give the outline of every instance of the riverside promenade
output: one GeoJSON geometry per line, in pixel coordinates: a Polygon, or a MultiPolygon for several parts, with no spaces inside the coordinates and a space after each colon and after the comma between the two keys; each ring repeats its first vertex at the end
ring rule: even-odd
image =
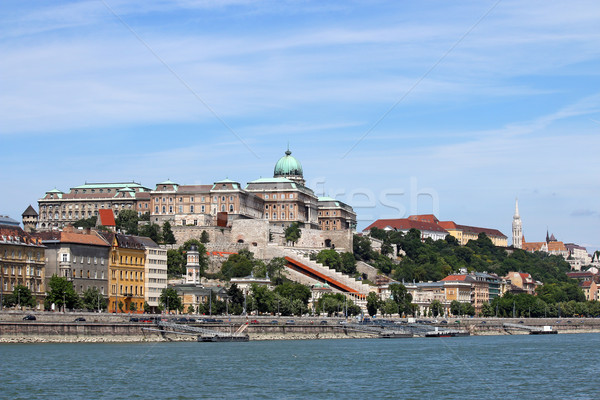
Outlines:
{"type": "MultiPolygon", "coordinates": [[[[149,316],[122,314],[96,313],[7,312],[0,312],[0,343],[89,342],[143,342],[166,341],[196,341],[196,336],[173,334],[164,334],[157,332],[155,324],[146,322],[130,322],[131,317],[143,319],[149,316]],[[37,320],[22,320],[25,315],[34,315],[37,320]],[[86,321],[75,321],[79,318],[86,321]]],[[[241,316],[217,316],[218,323],[193,322],[193,326],[200,326],[225,332],[234,331],[242,325],[248,324],[246,331],[252,340],[336,339],[361,338],[372,338],[377,336],[372,333],[355,329],[348,324],[356,320],[340,318],[313,317],[241,316]]],[[[425,326],[442,329],[455,329],[466,330],[472,335],[508,335],[529,334],[526,330],[506,328],[505,323],[533,327],[550,326],[560,334],[600,332],[600,318],[436,318],[424,318],[419,320],[425,326]]],[[[393,329],[400,329],[407,325],[407,319],[385,319],[390,322],[393,329]]],[[[154,316],[174,320],[188,315],[160,315],[154,316]]],[[[191,316],[195,318],[205,318],[209,316],[191,316]]]]}

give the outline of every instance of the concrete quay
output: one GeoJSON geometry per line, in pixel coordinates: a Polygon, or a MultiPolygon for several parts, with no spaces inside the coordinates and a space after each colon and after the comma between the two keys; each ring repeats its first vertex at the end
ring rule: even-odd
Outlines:
{"type": "MultiPolygon", "coordinates": [[[[0,343],[94,342],[146,342],[169,341],[195,341],[196,337],[192,335],[164,334],[156,331],[156,326],[151,323],[129,322],[130,317],[140,317],[139,315],[90,313],[48,313],[0,312],[0,343]],[[30,314],[37,316],[35,321],[24,321],[23,317],[30,314]],[[77,317],[84,317],[86,322],[74,322],[77,317]]],[[[372,338],[377,336],[372,333],[355,330],[339,323],[345,320],[341,318],[252,316],[247,317],[235,316],[227,317],[219,316],[221,323],[204,323],[196,325],[225,332],[235,331],[241,325],[248,323],[246,331],[252,340],[342,339],[355,338],[372,338]],[[285,323],[294,319],[294,324],[285,323]],[[326,324],[320,323],[327,320],[326,324]]],[[[446,319],[423,319],[418,321],[428,321],[422,326],[444,329],[459,329],[468,331],[472,335],[499,335],[528,334],[524,330],[506,329],[503,323],[522,324],[529,326],[550,326],[560,334],[600,332],[600,318],[540,318],[503,319],[487,318],[448,318],[446,319]]],[[[406,319],[394,319],[393,329],[401,329],[406,319]]],[[[170,318],[183,317],[171,314],[170,318]]]]}

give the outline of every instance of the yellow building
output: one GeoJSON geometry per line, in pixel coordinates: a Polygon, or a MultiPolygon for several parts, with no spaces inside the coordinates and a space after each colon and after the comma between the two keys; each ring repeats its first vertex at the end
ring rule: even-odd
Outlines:
{"type": "Polygon", "coordinates": [[[108,268],[109,270],[109,280],[108,284],[109,288],[109,303],[108,308],[109,312],[123,313],[134,312],[143,312],[145,287],[144,272],[145,274],[145,248],[142,242],[135,236],[119,234],[103,233],[111,245],[108,268]]]}
{"type": "Polygon", "coordinates": [[[43,311],[45,294],[45,266],[44,247],[41,243],[41,239],[32,236],[21,229],[18,222],[8,217],[0,216],[0,293],[2,296],[11,295],[16,285],[21,285],[30,289],[32,295],[36,301],[36,308],[43,311]]]}

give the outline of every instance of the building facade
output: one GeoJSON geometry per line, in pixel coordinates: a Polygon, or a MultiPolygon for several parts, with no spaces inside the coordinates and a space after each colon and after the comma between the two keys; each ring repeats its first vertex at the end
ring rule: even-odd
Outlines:
{"type": "Polygon", "coordinates": [[[20,285],[27,287],[35,298],[36,302],[36,309],[43,310],[46,289],[45,280],[45,260],[44,247],[40,239],[31,235],[20,228],[19,223],[14,219],[4,216],[0,216],[0,298],[12,294],[15,286],[20,285]]]}
{"type": "Polygon", "coordinates": [[[139,312],[144,310],[145,292],[145,280],[146,254],[144,246],[135,236],[102,232],[102,234],[111,245],[109,260],[109,266],[108,291],[109,298],[108,311],[116,313],[139,312]]]}
{"type": "Polygon", "coordinates": [[[151,239],[137,236],[136,240],[143,245],[145,252],[145,263],[144,267],[145,275],[144,284],[145,288],[144,293],[145,300],[152,312],[158,312],[159,302],[159,298],[163,290],[167,288],[167,250],[162,248],[151,239]]]}
{"type": "Polygon", "coordinates": [[[76,292],[80,295],[90,288],[98,289],[106,299],[108,295],[108,270],[110,245],[103,236],[92,230],[78,230],[71,227],[66,227],[61,231],[55,231],[41,232],[37,234],[46,248],[46,286],[53,275],[66,278],[71,281],[76,292]]]}
{"type": "Polygon", "coordinates": [[[46,192],[45,196],[38,200],[39,215],[38,230],[43,231],[60,229],[81,219],[97,216],[100,209],[113,209],[115,216],[122,210],[139,210],[138,201],[138,196],[144,195],[151,190],[133,181],[126,183],[89,183],[71,188],[68,194],[56,189],[46,192]]]}

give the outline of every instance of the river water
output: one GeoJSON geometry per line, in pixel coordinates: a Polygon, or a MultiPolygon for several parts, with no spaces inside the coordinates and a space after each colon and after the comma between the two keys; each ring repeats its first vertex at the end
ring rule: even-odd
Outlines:
{"type": "Polygon", "coordinates": [[[253,399],[400,399],[600,399],[600,334],[561,334],[538,336],[521,335],[509,336],[481,336],[445,338],[267,341],[240,343],[200,343],[190,342],[122,344],[0,344],[2,363],[0,378],[0,397],[4,399],[199,399],[253,399]]]}

